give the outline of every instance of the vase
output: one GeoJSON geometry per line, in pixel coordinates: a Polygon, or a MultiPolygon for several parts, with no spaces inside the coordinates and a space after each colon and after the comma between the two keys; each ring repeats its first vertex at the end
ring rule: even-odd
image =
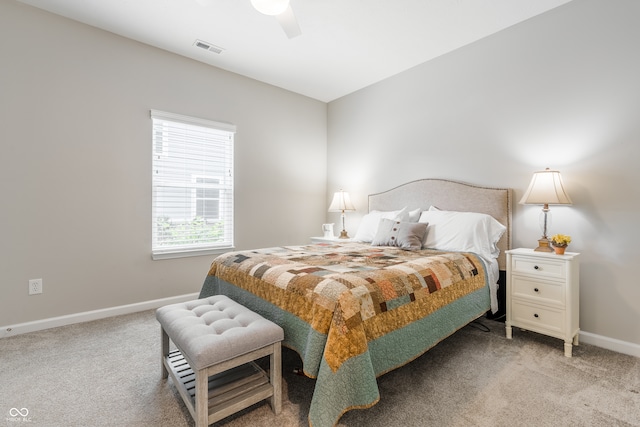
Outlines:
{"type": "Polygon", "coordinates": [[[559,255],[564,255],[566,248],[566,246],[553,246],[554,249],[556,254],[559,255]]]}

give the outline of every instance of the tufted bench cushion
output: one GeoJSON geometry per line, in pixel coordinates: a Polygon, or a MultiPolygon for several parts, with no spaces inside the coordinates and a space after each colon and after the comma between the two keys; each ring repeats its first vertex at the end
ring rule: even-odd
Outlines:
{"type": "Polygon", "coordinates": [[[156,312],[156,317],[169,337],[193,364],[192,369],[197,370],[232,359],[240,355],[248,353],[260,348],[283,340],[284,336],[282,328],[223,295],[218,295],[188,302],[169,305],[159,308],[156,312]]]}

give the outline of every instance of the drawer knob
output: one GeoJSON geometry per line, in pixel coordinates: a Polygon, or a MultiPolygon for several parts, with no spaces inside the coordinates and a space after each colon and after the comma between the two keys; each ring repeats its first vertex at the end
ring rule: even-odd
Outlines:
{"type": "Polygon", "coordinates": [[[534,288],[535,293],[536,292],[539,292],[539,289],[538,288],[534,288]]]}
{"type": "Polygon", "coordinates": [[[536,313],[535,315],[534,313],[534,317],[537,318],[540,316],[536,313]]]}
{"type": "Polygon", "coordinates": [[[538,267],[540,266],[536,265],[535,264],[534,269],[538,270],[540,268],[538,267]]]}

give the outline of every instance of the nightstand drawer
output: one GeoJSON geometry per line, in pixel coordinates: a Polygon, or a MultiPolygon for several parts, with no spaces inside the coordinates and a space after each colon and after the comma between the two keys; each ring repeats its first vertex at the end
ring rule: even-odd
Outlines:
{"type": "Polygon", "coordinates": [[[561,308],[563,308],[565,304],[565,299],[563,287],[564,284],[559,282],[546,282],[534,279],[530,279],[525,276],[520,276],[514,275],[512,278],[512,294],[514,297],[535,299],[537,301],[557,305],[561,308]]]}
{"type": "Polygon", "coordinates": [[[541,332],[556,336],[560,336],[564,331],[564,311],[555,310],[531,305],[514,300],[512,303],[512,321],[514,325],[537,332],[541,332]]]}
{"type": "Polygon", "coordinates": [[[512,272],[533,275],[537,277],[544,277],[561,279],[565,279],[565,263],[561,261],[554,261],[549,259],[521,257],[512,257],[512,272]]]}

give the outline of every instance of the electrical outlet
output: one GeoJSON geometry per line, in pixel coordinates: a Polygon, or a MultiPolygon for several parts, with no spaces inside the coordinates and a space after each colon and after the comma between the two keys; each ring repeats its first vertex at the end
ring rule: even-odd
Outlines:
{"type": "Polygon", "coordinates": [[[40,279],[33,279],[29,280],[29,295],[41,294],[43,291],[43,281],[40,277],[40,279]]]}

